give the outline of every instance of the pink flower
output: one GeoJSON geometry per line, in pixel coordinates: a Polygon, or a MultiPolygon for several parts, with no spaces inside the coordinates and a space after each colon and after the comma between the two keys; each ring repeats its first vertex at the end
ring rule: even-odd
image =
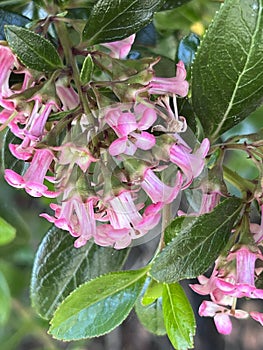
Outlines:
{"type": "Polygon", "coordinates": [[[142,216],[142,220],[136,225],[136,229],[141,232],[145,232],[145,234],[156,226],[159,222],[161,218],[161,211],[164,205],[164,204],[160,202],[155,204],[151,204],[147,207],[146,207],[142,216]]]}
{"type": "Polygon", "coordinates": [[[131,231],[141,221],[142,217],[135,205],[131,192],[123,190],[118,196],[117,195],[108,200],[110,205],[107,210],[108,216],[109,221],[113,228],[118,229],[129,228],[131,231]]]}
{"type": "Polygon", "coordinates": [[[8,46],[0,46],[0,105],[5,108],[13,110],[14,105],[12,101],[5,100],[12,94],[12,92],[9,87],[9,79],[12,71],[15,66],[18,65],[17,59],[8,46]]]}
{"type": "Polygon", "coordinates": [[[232,310],[220,305],[210,301],[203,301],[199,308],[199,314],[200,316],[204,316],[213,317],[217,330],[219,333],[227,335],[231,333],[232,329],[232,323],[230,319],[230,316],[237,318],[246,318],[248,317],[248,313],[242,310],[232,310]]]}
{"type": "Polygon", "coordinates": [[[37,149],[34,155],[29,167],[23,176],[20,175],[10,169],[5,169],[5,178],[8,183],[12,186],[18,188],[24,188],[31,196],[35,197],[39,197],[44,196],[52,198],[58,196],[58,193],[48,190],[47,186],[43,184],[46,174],[54,157],[52,152],[47,149],[37,149]]]}
{"type": "Polygon", "coordinates": [[[255,320],[261,324],[263,327],[263,313],[258,312],[254,311],[252,312],[250,312],[250,316],[255,320]]]}
{"type": "Polygon", "coordinates": [[[183,187],[183,189],[187,188],[192,182],[194,178],[198,177],[201,173],[204,167],[205,163],[205,158],[209,150],[210,145],[209,141],[206,137],[202,142],[200,146],[196,151],[192,153],[192,149],[183,143],[175,144],[170,148],[170,160],[174,163],[181,169],[185,176],[185,181],[183,187]]]}
{"type": "Polygon", "coordinates": [[[64,81],[61,79],[59,79],[56,83],[56,91],[59,98],[62,104],[62,110],[70,110],[76,108],[79,104],[79,97],[77,93],[72,86],[67,86],[66,82],[62,82],[64,81]]]}
{"type": "Polygon", "coordinates": [[[118,137],[119,138],[113,141],[109,148],[109,152],[112,156],[116,156],[122,154],[132,155],[136,152],[137,148],[144,150],[148,150],[152,148],[155,144],[155,137],[149,133],[145,131],[154,123],[157,118],[155,110],[151,108],[147,108],[146,106],[140,104],[135,107],[135,112],[138,116],[139,120],[137,121],[134,113],[128,112],[123,112],[118,108],[112,109],[106,113],[106,117],[105,118],[108,124],[114,130],[118,137]]]}
{"type": "Polygon", "coordinates": [[[151,94],[159,94],[163,95],[170,94],[175,94],[184,97],[186,96],[188,92],[189,86],[188,82],[184,79],[186,79],[186,73],[187,75],[184,65],[183,61],[179,61],[177,65],[177,67],[176,76],[171,78],[164,78],[156,77],[151,81],[149,85],[148,92],[151,94]]]}
{"type": "Polygon", "coordinates": [[[229,296],[240,298],[244,297],[255,298],[263,299],[263,290],[255,288],[255,261],[258,259],[263,260],[263,256],[259,251],[255,253],[251,251],[245,246],[244,246],[234,252],[231,252],[228,257],[230,261],[234,259],[236,260],[236,270],[235,283],[228,282],[223,279],[218,279],[216,283],[218,288],[226,295],[231,295],[229,296]]]}
{"type": "Polygon", "coordinates": [[[97,231],[95,236],[94,237],[94,242],[99,245],[102,246],[114,246],[115,249],[121,249],[125,248],[130,245],[130,244],[132,240],[130,234],[129,235],[130,229],[125,228],[123,229],[115,229],[109,224],[103,224],[97,226],[97,231]]]}
{"type": "Polygon", "coordinates": [[[24,130],[25,136],[29,138],[30,140],[37,141],[41,140],[44,135],[45,131],[45,126],[48,118],[52,110],[56,108],[56,104],[54,101],[50,101],[43,105],[41,105],[41,98],[40,96],[36,96],[33,100],[35,101],[35,104],[31,114],[26,124],[26,126],[24,130]]]}
{"type": "Polygon", "coordinates": [[[52,204],[50,205],[51,209],[55,210],[55,216],[53,217],[47,214],[41,214],[40,216],[55,224],[58,228],[69,231],[72,236],[77,238],[74,244],[75,247],[78,248],[86,244],[88,240],[96,235],[96,222],[94,212],[94,202],[96,199],[92,197],[88,198],[84,203],[79,195],[75,193],[71,194],[71,187],[64,191],[63,199],[61,205],[52,204]]]}
{"type": "Polygon", "coordinates": [[[141,186],[142,188],[147,194],[151,199],[153,203],[156,203],[161,202],[165,204],[171,203],[177,196],[181,189],[182,183],[182,176],[180,172],[178,170],[174,186],[172,187],[165,185],[155,174],[149,167],[148,169],[146,169],[143,175],[143,181],[141,182],[141,186]]]}
{"type": "Polygon", "coordinates": [[[109,49],[111,52],[110,56],[114,57],[112,58],[117,58],[122,59],[126,58],[126,57],[130,51],[130,50],[135,38],[135,34],[132,35],[122,40],[108,43],[106,43],[100,44],[103,46],[109,49]]]}

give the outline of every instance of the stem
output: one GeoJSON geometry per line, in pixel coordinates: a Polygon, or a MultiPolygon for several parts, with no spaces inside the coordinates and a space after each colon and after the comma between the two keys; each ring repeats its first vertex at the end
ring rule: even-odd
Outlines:
{"type": "Polygon", "coordinates": [[[223,166],[224,174],[223,173],[225,180],[226,180],[235,187],[240,190],[240,191],[244,197],[246,197],[248,192],[253,193],[254,193],[255,189],[255,185],[249,180],[245,179],[232,170],[225,166],[223,166]]]}
{"type": "Polygon", "coordinates": [[[164,236],[166,227],[168,226],[171,220],[171,206],[170,204],[166,204],[162,210],[162,230],[160,239],[158,247],[156,253],[157,254],[165,247],[164,236]]]}
{"type": "Polygon", "coordinates": [[[72,52],[72,45],[71,45],[67,31],[67,27],[65,23],[57,19],[55,23],[56,30],[62,47],[64,51],[66,62],[66,64],[72,68],[72,74],[79,96],[82,106],[90,124],[94,125],[94,120],[89,107],[88,102],[83,92],[80,80],[80,74],[76,60],[72,52]]]}

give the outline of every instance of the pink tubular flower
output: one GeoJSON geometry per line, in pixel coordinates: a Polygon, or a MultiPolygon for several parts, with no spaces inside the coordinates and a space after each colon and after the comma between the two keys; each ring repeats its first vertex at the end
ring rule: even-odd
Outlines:
{"type": "Polygon", "coordinates": [[[9,109],[13,109],[13,102],[11,101],[6,100],[12,93],[12,92],[9,87],[9,80],[11,73],[17,62],[15,55],[12,52],[9,47],[0,45],[0,105],[5,108],[9,109]]]}
{"type": "Polygon", "coordinates": [[[149,133],[145,131],[154,123],[157,118],[155,110],[151,108],[148,108],[143,105],[139,104],[135,110],[135,114],[139,114],[139,119],[137,122],[135,115],[130,112],[123,112],[118,108],[112,109],[106,113],[106,117],[105,118],[108,124],[115,132],[119,138],[112,142],[109,148],[109,152],[112,156],[116,156],[122,154],[132,155],[136,152],[137,148],[144,150],[148,150],[152,148],[155,144],[155,137],[149,133]]]}
{"type": "Polygon", "coordinates": [[[62,79],[59,79],[56,83],[56,91],[59,98],[62,104],[62,110],[70,110],[76,108],[79,104],[79,97],[77,93],[72,86],[67,86],[66,83],[64,83],[62,79]]]}
{"type": "Polygon", "coordinates": [[[181,143],[173,145],[170,149],[170,160],[174,163],[181,169],[185,176],[185,181],[183,187],[183,189],[187,188],[190,185],[194,178],[198,177],[201,173],[204,167],[205,163],[205,158],[209,150],[210,143],[208,139],[204,139],[199,147],[193,154],[191,148],[186,145],[181,143]]]}
{"type": "Polygon", "coordinates": [[[129,235],[130,230],[126,228],[122,229],[115,229],[109,224],[104,224],[97,226],[97,232],[94,238],[95,243],[101,246],[114,246],[115,249],[121,249],[125,248],[130,245],[132,239],[131,238],[130,233],[129,235]]]}
{"type": "Polygon", "coordinates": [[[55,210],[55,216],[53,217],[47,214],[41,214],[40,216],[55,224],[59,228],[69,231],[72,236],[78,238],[74,243],[74,247],[78,248],[86,244],[88,240],[96,235],[96,222],[94,212],[94,198],[89,198],[84,203],[78,194],[70,195],[70,191],[68,188],[64,193],[62,202],[60,206],[55,204],[50,205],[51,209],[55,210]]]}
{"type": "Polygon", "coordinates": [[[108,43],[106,43],[100,44],[103,46],[109,49],[111,52],[110,56],[111,56],[114,58],[122,59],[126,58],[126,57],[130,51],[130,50],[135,38],[135,34],[132,35],[122,40],[108,43]]]}
{"type": "Polygon", "coordinates": [[[161,202],[165,204],[171,203],[177,196],[181,189],[182,183],[182,176],[180,172],[178,170],[175,183],[176,184],[172,187],[168,186],[163,183],[155,174],[155,173],[149,168],[145,170],[141,184],[142,189],[144,190],[151,199],[153,203],[156,203],[161,202]]]}
{"type": "Polygon", "coordinates": [[[24,188],[31,196],[35,197],[39,197],[44,196],[52,198],[58,196],[58,193],[48,190],[47,186],[43,184],[46,174],[54,157],[52,152],[47,149],[37,149],[34,155],[29,167],[23,176],[20,175],[10,169],[5,169],[5,178],[8,183],[12,186],[18,188],[24,188]]]}
{"type": "Polygon", "coordinates": [[[150,82],[148,92],[151,94],[159,94],[157,95],[175,94],[184,97],[186,96],[188,92],[189,86],[188,82],[184,79],[186,79],[186,72],[183,61],[179,61],[177,65],[177,67],[176,76],[171,78],[164,78],[156,77],[150,82]]]}
{"type": "Polygon", "coordinates": [[[229,254],[228,259],[230,261],[234,259],[236,260],[236,274],[235,283],[228,282],[223,279],[218,279],[216,284],[219,289],[226,295],[239,298],[243,297],[256,298],[263,299],[263,290],[255,288],[255,261],[258,259],[263,260],[263,256],[259,251],[255,253],[250,251],[246,246],[242,246],[241,248],[236,251],[229,254]]]}
{"type": "Polygon", "coordinates": [[[242,310],[235,310],[233,311],[223,306],[221,306],[213,302],[209,301],[203,301],[199,308],[199,315],[202,316],[214,317],[214,321],[217,329],[219,333],[227,335],[231,333],[232,329],[232,323],[230,319],[230,316],[237,318],[246,318],[248,317],[248,313],[242,310]]]}
{"type": "Polygon", "coordinates": [[[109,220],[113,228],[118,229],[128,228],[132,230],[141,221],[142,217],[135,205],[132,196],[130,192],[125,190],[118,195],[112,198],[109,201],[110,206],[107,211],[108,212],[109,220]]]}
{"type": "Polygon", "coordinates": [[[250,316],[255,320],[261,324],[263,327],[263,313],[258,312],[254,311],[252,312],[250,312],[250,316]]]}
{"type": "Polygon", "coordinates": [[[56,108],[56,104],[54,101],[50,101],[43,105],[41,105],[41,97],[39,96],[35,96],[37,97],[34,97],[35,104],[31,114],[26,124],[26,128],[24,130],[25,136],[29,138],[30,140],[37,141],[41,140],[44,135],[45,126],[48,118],[52,110],[52,109],[56,108]]]}

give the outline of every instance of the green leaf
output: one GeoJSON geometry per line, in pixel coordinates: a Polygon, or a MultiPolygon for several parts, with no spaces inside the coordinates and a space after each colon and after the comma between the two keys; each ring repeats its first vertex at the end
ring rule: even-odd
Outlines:
{"type": "Polygon", "coordinates": [[[152,303],[157,299],[162,296],[162,292],[163,288],[162,284],[155,281],[156,280],[151,280],[148,284],[147,288],[141,300],[142,305],[146,306],[152,303]]]}
{"type": "Polygon", "coordinates": [[[29,23],[30,21],[28,18],[16,13],[14,13],[0,9],[0,40],[5,40],[4,26],[12,24],[10,25],[22,26],[22,27],[29,23]]]}
{"type": "Polygon", "coordinates": [[[6,323],[8,319],[10,311],[11,303],[11,298],[9,288],[5,278],[1,271],[0,274],[0,324],[2,325],[6,323]]]}
{"type": "Polygon", "coordinates": [[[211,137],[214,140],[225,131],[232,127],[246,117],[262,103],[263,91],[263,58],[263,0],[227,0],[221,8],[207,32],[198,51],[193,65],[192,94],[192,100],[194,109],[202,124],[206,135],[211,137]]]}
{"type": "Polygon", "coordinates": [[[142,305],[140,299],[137,300],[135,306],[135,310],[138,317],[142,325],[150,332],[159,336],[167,334],[166,333],[166,329],[164,323],[162,304],[162,298],[158,298],[152,303],[146,306],[142,305]]]}
{"type": "Polygon", "coordinates": [[[116,250],[112,248],[107,248],[99,246],[89,241],[84,247],[76,249],[73,245],[74,239],[68,232],[52,227],[44,238],[39,247],[35,258],[32,275],[31,284],[31,299],[34,307],[42,318],[50,319],[58,306],[69,294],[81,284],[102,274],[118,270],[122,267],[126,259],[128,250],[116,250]]]}
{"type": "Polygon", "coordinates": [[[160,284],[150,278],[147,278],[140,296],[137,300],[135,304],[135,310],[138,317],[142,325],[149,331],[154,334],[159,335],[165,335],[166,331],[164,323],[162,305],[162,300],[163,284],[160,284]],[[158,284],[158,291],[156,291],[156,287],[158,284]],[[147,303],[144,302],[147,301],[147,303]]]}
{"type": "Polygon", "coordinates": [[[210,213],[195,217],[181,217],[177,218],[166,228],[165,235],[169,236],[170,241],[173,235],[174,239],[164,248],[154,261],[150,273],[152,277],[161,282],[172,283],[187,278],[193,278],[205,272],[216,259],[227,243],[231,233],[231,230],[241,210],[241,200],[236,198],[230,198],[225,200],[220,204],[210,213]]]}
{"type": "Polygon", "coordinates": [[[80,74],[80,79],[82,84],[84,85],[90,82],[92,73],[94,68],[94,64],[92,58],[90,54],[88,54],[83,63],[82,68],[80,74]]]}
{"type": "Polygon", "coordinates": [[[16,234],[16,229],[7,222],[4,219],[0,217],[0,245],[4,245],[9,243],[15,238],[16,234]]]}
{"type": "Polygon", "coordinates": [[[149,0],[145,1],[135,0],[99,0],[93,8],[83,32],[83,37],[88,40],[89,44],[91,45],[119,40],[127,37],[132,34],[137,32],[148,24],[152,19],[154,12],[157,11],[164,2],[164,0],[149,0]]]}
{"type": "Polygon", "coordinates": [[[182,287],[177,283],[172,284],[164,284],[163,291],[163,307],[164,321],[167,333],[170,340],[175,349],[180,350],[186,350],[193,347],[193,337],[195,333],[196,324],[194,314],[191,306],[186,296],[182,287]]]}
{"type": "Polygon", "coordinates": [[[125,271],[113,273],[99,277],[82,285],[66,298],[61,305],[56,311],[52,320],[49,332],[56,338],[62,340],[74,340],[99,336],[108,333],[124,321],[130,312],[142,290],[148,268],[139,270],[125,271]]]}
{"type": "Polygon", "coordinates": [[[29,68],[33,69],[37,71],[52,71],[58,68],[62,67],[62,62],[60,57],[57,52],[56,48],[47,40],[41,36],[27,29],[19,27],[12,25],[6,25],[5,28],[6,37],[9,44],[11,48],[15,53],[23,64],[29,68]]]}

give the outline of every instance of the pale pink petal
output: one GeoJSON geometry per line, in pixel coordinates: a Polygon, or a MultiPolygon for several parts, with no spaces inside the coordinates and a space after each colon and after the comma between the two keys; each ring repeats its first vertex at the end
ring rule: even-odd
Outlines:
{"type": "Polygon", "coordinates": [[[258,312],[254,311],[252,312],[250,312],[250,316],[255,320],[261,324],[263,327],[263,313],[258,312]]]}
{"type": "Polygon", "coordinates": [[[146,130],[150,128],[154,123],[156,121],[157,117],[156,111],[152,108],[148,108],[148,107],[144,109],[142,116],[140,119],[138,123],[138,129],[142,130],[146,130]]]}
{"type": "Polygon", "coordinates": [[[223,313],[219,313],[214,316],[214,321],[218,332],[225,335],[229,335],[232,331],[232,323],[228,314],[223,313]]]}
{"type": "Polygon", "coordinates": [[[117,156],[117,155],[125,153],[127,146],[128,139],[126,135],[125,137],[119,138],[112,142],[109,148],[109,152],[111,156],[117,156]]]}
{"type": "Polygon", "coordinates": [[[136,138],[135,145],[139,148],[144,150],[148,150],[152,148],[155,145],[156,141],[155,137],[147,132],[144,132],[144,131],[139,134],[140,133],[132,133],[131,135],[136,138]]]}
{"type": "Polygon", "coordinates": [[[111,52],[111,56],[115,58],[124,59],[128,54],[130,50],[135,38],[135,34],[132,34],[132,35],[122,40],[108,43],[104,43],[100,45],[107,47],[111,52]]]}
{"type": "Polygon", "coordinates": [[[25,182],[22,176],[21,176],[12,170],[11,169],[7,169],[6,168],[4,177],[8,184],[10,185],[17,188],[24,188],[25,184],[25,182]]]}

